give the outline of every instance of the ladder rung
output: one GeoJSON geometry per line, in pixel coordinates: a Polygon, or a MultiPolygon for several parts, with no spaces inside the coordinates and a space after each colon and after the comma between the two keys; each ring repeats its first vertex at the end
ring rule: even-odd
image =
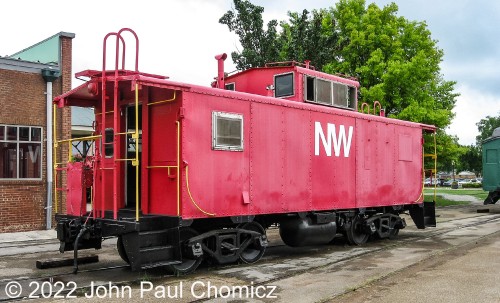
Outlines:
{"type": "Polygon", "coordinates": [[[424,154],[424,158],[425,157],[437,158],[437,155],[435,154],[424,154]]]}

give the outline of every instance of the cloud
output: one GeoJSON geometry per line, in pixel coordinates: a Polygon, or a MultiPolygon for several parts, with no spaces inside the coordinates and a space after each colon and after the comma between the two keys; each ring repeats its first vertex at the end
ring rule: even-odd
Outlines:
{"type": "Polygon", "coordinates": [[[476,125],[479,121],[487,116],[496,116],[500,109],[500,98],[498,95],[490,94],[472,87],[465,85],[460,85],[456,90],[461,94],[457,99],[456,105],[454,111],[456,115],[451,125],[450,125],[448,133],[457,136],[461,145],[475,145],[476,137],[479,133],[476,125]]]}

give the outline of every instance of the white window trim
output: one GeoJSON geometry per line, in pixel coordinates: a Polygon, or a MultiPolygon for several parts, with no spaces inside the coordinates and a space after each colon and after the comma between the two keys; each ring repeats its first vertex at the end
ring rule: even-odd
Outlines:
{"type": "Polygon", "coordinates": [[[212,114],[212,149],[215,150],[240,151],[243,151],[244,147],[244,123],[242,114],[213,111],[212,114]],[[236,120],[240,120],[241,124],[241,142],[240,146],[230,145],[226,145],[218,144],[217,139],[217,119],[219,117],[236,120]]]}
{"type": "Polygon", "coordinates": [[[43,157],[44,135],[43,130],[44,130],[42,126],[30,125],[20,125],[4,124],[0,124],[0,126],[4,126],[4,140],[0,140],[0,143],[16,143],[16,147],[17,153],[16,159],[17,161],[16,166],[17,178],[0,178],[0,181],[41,181],[43,178],[43,157]],[[19,158],[20,160],[19,153],[19,143],[29,143],[31,142],[36,143],[40,143],[40,178],[19,178],[19,158]],[[22,127],[30,127],[29,138],[30,141],[19,141],[19,128],[22,127]],[[17,133],[17,137],[15,141],[7,140],[7,127],[15,127],[18,129],[17,133]],[[31,141],[31,128],[40,128],[40,141],[31,141]]]}

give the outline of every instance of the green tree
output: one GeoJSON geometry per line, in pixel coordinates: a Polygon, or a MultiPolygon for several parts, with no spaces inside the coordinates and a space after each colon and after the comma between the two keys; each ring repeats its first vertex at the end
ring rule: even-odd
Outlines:
{"type": "MultiPolygon", "coordinates": [[[[437,167],[438,171],[452,172],[453,163],[455,163],[455,169],[457,169],[456,165],[460,162],[459,160],[461,155],[465,152],[465,148],[460,145],[456,136],[452,136],[447,134],[442,130],[438,129],[436,133],[436,153],[438,156],[437,163],[437,167]]],[[[434,138],[429,135],[425,135],[424,139],[426,143],[425,146],[425,153],[434,154],[434,138]]]]}
{"type": "Polygon", "coordinates": [[[340,53],[337,60],[332,61],[326,68],[326,72],[338,72],[354,76],[359,79],[361,85],[360,98],[367,102],[379,100],[389,116],[405,120],[435,125],[440,128],[444,128],[450,124],[453,117],[452,111],[458,94],[453,92],[455,82],[444,81],[440,73],[439,65],[442,60],[443,52],[437,46],[424,22],[409,21],[396,15],[398,8],[394,3],[381,8],[374,4],[366,6],[364,0],[340,0],[333,11],[339,34],[340,53]]]}
{"type": "Polygon", "coordinates": [[[263,25],[264,24],[262,14],[265,8],[254,5],[248,1],[244,0],[234,0],[234,10],[227,11],[219,20],[220,23],[227,25],[230,31],[234,31],[239,37],[239,40],[243,48],[241,52],[232,52],[231,56],[236,65],[237,69],[242,70],[254,67],[263,66],[265,63],[279,61],[279,54],[281,47],[279,44],[280,40],[278,39],[277,28],[278,24],[276,20],[269,21],[267,25],[267,30],[264,30],[263,25]]]}
{"type": "Polygon", "coordinates": [[[303,10],[301,14],[294,12],[288,12],[289,21],[280,23],[282,30],[279,36],[281,46],[280,57],[281,61],[295,61],[302,62],[308,59],[319,70],[323,70],[324,66],[334,59],[335,54],[338,52],[338,33],[335,29],[335,24],[332,13],[325,9],[309,11],[303,10]]]}
{"type": "Polygon", "coordinates": [[[437,42],[433,40],[425,22],[410,21],[397,15],[398,7],[393,3],[381,8],[374,4],[366,5],[365,0],[340,0],[335,6],[328,9],[315,10],[311,13],[304,9],[302,13],[288,12],[288,20],[280,23],[281,31],[277,32],[275,20],[270,21],[267,30],[263,30],[262,13],[264,9],[245,0],[234,0],[234,10],[227,12],[219,21],[239,36],[243,51],[231,53],[238,69],[261,66],[267,62],[310,59],[317,69],[333,74],[340,73],[356,77],[360,83],[359,100],[370,103],[379,100],[390,117],[437,126],[440,130],[437,135],[437,140],[439,155],[451,164],[451,160],[457,160],[462,151],[454,138],[445,134],[444,129],[450,124],[454,114],[452,113],[458,94],[454,92],[455,82],[444,80],[439,65],[443,57],[443,51],[437,47],[437,42]]]}
{"type": "Polygon", "coordinates": [[[476,138],[476,144],[477,146],[481,146],[483,141],[487,138],[491,136],[493,132],[496,128],[500,127],[500,112],[499,112],[497,117],[492,116],[488,116],[482,119],[477,123],[476,124],[478,128],[479,133],[480,133],[476,138]]]}
{"type": "Polygon", "coordinates": [[[482,159],[481,150],[479,146],[472,145],[463,147],[464,152],[460,155],[458,165],[459,170],[464,171],[464,170],[473,172],[477,175],[480,175],[482,171],[482,159]]]}

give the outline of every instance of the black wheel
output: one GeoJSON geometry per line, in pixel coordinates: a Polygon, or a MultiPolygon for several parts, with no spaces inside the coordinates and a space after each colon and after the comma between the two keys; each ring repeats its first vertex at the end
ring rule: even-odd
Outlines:
{"type": "Polygon", "coordinates": [[[391,229],[389,233],[389,237],[387,238],[391,239],[394,239],[399,233],[400,229],[398,228],[395,228],[391,229]]]}
{"type": "Polygon", "coordinates": [[[363,230],[363,226],[364,220],[358,215],[353,218],[346,228],[346,234],[348,242],[352,245],[359,245],[363,244],[367,242],[370,236],[370,235],[364,232],[363,230]]]}
{"type": "Polygon", "coordinates": [[[197,231],[191,228],[187,227],[182,227],[180,230],[180,240],[181,250],[183,251],[182,262],[179,264],[169,265],[168,267],[173,273],[177,275],[188,274],[196,270],[202,261],[202,257],[189,257],[190,254],[186,253],[186,250],[191,248],[186,246],[188,240],[198,235],[197,231]]]}
{"type": "Polygon", "coordinates": [[[396,237],[399,233],[399,228],[394,227],[396,226],[398,222],[393,218],[389,219],[382,219],[377,223],[376,224],[377,232],[374,233],[373,236],[374,239],[392,239],[396,237]]]}
{"type": "Polygon", "coordinates": [[[118,236],[117,244],[117,248],[119,255],[123,261],[130,265],[130,262],[125,249],[122,238],[121,236],[118,236]]]}
{"type": "MultiPolygon", "coordinates": [[[[262,244],[258,237],[253,236],[248,234],[242,234],[241,237],[240,242],[242,246],[246,246],[240,254],[240,259],[244,262],[249,264],[254,263],[261,259],[266,250],[266,246],[262,244]]],[[[250,222],[242,225],[240,228],[251,231],[257,232],[261,235],[265,235],[265,231],[263,227],[259,223],[255,222],[250,222]]]]}

